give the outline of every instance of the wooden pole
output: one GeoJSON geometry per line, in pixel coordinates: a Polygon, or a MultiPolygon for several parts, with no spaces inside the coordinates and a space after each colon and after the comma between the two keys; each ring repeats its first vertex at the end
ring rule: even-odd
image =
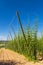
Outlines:
{"type": "Polygon", "coordinates": [[[26,38],[22,25],[20,18],[18,11],[17,10],[16,14],[18,17],[18,21],[20,25],[20,27],[22,31],[26,44],[27,42],[26,38]]]}

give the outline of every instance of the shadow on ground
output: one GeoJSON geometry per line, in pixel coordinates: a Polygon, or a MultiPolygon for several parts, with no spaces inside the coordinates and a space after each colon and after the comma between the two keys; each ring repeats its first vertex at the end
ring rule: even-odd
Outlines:
{"type": "Polygon", "coordinates": [[[22,65],[23,64],[24,65],[24,63],[17,62],[9,61],[4,62],[6,61],[2,61],[1,60],[0,65],[22,65]]]}
{"type": "Polygon", "coordinates": [[[0,62],[0,65],[15,65],[15,63],[11,61],[5,61],[7,62],[2,61],[4,62],[0,62]]]}

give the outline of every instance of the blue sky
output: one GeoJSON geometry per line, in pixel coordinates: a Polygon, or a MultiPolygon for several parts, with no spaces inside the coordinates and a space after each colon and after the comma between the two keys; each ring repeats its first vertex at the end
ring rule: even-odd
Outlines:
{"type": "Polygon", "coordinates": [[[19,21],[17,19],[16,12],[18,9],[20,16],[23,26],[27,26],[26,25],[30,19],[31,24],[31,26],[38,17],[38,22],[39,26],[38,24],[38,29],[39,35],[42,30],[43,32],[43,0],[0,0],[0,40],[8,39],[7,38],[7,36],[9,32],[9,30],[12,34],[13,36],[13,34],[9,25],[11,22],[14,27],[15,31],[17,31],[18,25],[17,21],[19,21]],[[12,22],[13,20],[13,24],[12,22]]]}

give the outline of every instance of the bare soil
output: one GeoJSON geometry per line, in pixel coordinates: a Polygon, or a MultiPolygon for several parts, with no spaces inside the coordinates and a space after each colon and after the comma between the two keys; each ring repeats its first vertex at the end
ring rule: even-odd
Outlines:
{"type": "Polygon", "coordinates": [[[36,62],[36,63],[28,61],[24,56],[17,53],[8,49],[2,48],[0,50],[0,65],[43,65],[43,61],[36,62]]]}

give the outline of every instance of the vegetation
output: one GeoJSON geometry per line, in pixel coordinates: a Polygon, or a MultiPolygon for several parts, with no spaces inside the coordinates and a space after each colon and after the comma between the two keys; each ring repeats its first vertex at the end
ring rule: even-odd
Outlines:
{"type": "MultiPolygon", "coordinates": [[[[21,32],[18,33],[18,35],[16,37],[14,37],[14,39],[9,42],[8,42],[8,44],[6,44],[6,48],[9,48],[9,49],[13,50],[21,54],[24,54],[28,59],[31,59],[31,60],[37,60],[38,59],[38,56],[42,57],[43,60],[43,36],[41,38],[38,39],[37,37],[37,33],[38,33],[38,24],[37,23],[39,23],[37,21],[35,22],[34,27],[31,28],[30,23],[28,24],[27,29],[25,29],[25,32],[24,32],[24,30],[23,30],[23,33],[25,33],[25,37],[26,37],[27,43],[26,42],[23,35],[21,32]]],[[[19,30],[20,31],[20,30],[19,30]]],[[[39,59],[40,59],[40,58],[39,59]]]]}

